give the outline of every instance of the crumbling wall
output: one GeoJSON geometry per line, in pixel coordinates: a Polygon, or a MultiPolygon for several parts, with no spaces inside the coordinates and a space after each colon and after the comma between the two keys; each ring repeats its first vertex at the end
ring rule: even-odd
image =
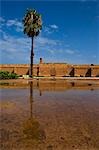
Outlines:
{"type": "MultiPolygon", "coordinates": [[[[59,76],[63,77],[66,76],[75,77],[73,76],[80,77],[92,77],[90,76],[94,77],[99,76],[99,65],[92,65],[94,66],[88,65],[73,65],[62,63],[39,63],[41,64],[37,64],[33,65],[33,72],[34,76],[59,76]]],[[[28,64],[3,64],[5,65],[0,65],[0,70],[5,71],[7,71],[15,73],[19,75],[29,75],[30,69],[30,65],[28,64]]]]}

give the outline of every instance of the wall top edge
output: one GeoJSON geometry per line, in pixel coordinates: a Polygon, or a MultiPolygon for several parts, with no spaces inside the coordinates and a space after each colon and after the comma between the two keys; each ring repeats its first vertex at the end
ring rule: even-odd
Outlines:
{"type": "MultiPolygon", "coordinates": [[[[32,64],[36,66],[41,65],[67,65],[77,67],[84,66],[88,67],[89,66],[94,67],[95,66],[99,66],[99,64],[93,64],[95,65],[87,64],[74,64],[60,63],[43,63],[39,64],[32,64]]],[[[30,64],[0,64],[0,66],[30,66],[30,64]]]]}

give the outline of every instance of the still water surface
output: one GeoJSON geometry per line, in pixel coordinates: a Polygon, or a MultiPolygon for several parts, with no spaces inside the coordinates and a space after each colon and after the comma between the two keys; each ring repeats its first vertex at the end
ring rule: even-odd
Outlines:
{"type": "Polygon", "coordinates": [[[94,82],[73,82],[62,80],[61,81],[55,80],[57,81],[51,80],[52,81],[34,80],[36,81],[4,82],[0,82],[0,95],[1,115],[0,120],[1,142],[1,149],[4,150],[99,150],[99,85],[96,81],[94,82]]]}

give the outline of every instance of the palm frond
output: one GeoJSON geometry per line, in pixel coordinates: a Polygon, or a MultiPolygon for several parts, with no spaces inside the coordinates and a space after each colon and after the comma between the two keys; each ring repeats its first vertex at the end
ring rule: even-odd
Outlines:
{"type": "Polygon", "coordinates": [[[40,31],[42,28],[42,21],[41,16],[36,10],[32,9],[27,9],[26,13],[22,21],[22,22],[24,26],[24,33],[28,35],[30,37],[31,37],[34,36],[32,37],[39,35],[40,31]]]}

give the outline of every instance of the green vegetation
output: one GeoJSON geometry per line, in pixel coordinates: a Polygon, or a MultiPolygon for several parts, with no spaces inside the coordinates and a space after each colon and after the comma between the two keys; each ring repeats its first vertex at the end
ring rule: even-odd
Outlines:
{"type": "Polygon", "coordinates": [[[15,73],[10,73],[7,71],[0,71],[0,79],[17,79],[18,77],[19,76],[15,73]]]}
{"type": "Polygon", "coordinates": [[[32,42],[31,49],[31,63],[30,67],[31,65],[30,70],[31,70],[30,73],[31,78],[33,75],[33,62],[34,52],[33,48],[34,42],[34,37],[38,36],[40,32],[40,31],[42,28],[42,21],[41,16],[36,10],[32,9],[27,9],[27,11],[23,19],[24,30],[24,34],[27,34],[28,37],[31,37],[32,42]]]}

